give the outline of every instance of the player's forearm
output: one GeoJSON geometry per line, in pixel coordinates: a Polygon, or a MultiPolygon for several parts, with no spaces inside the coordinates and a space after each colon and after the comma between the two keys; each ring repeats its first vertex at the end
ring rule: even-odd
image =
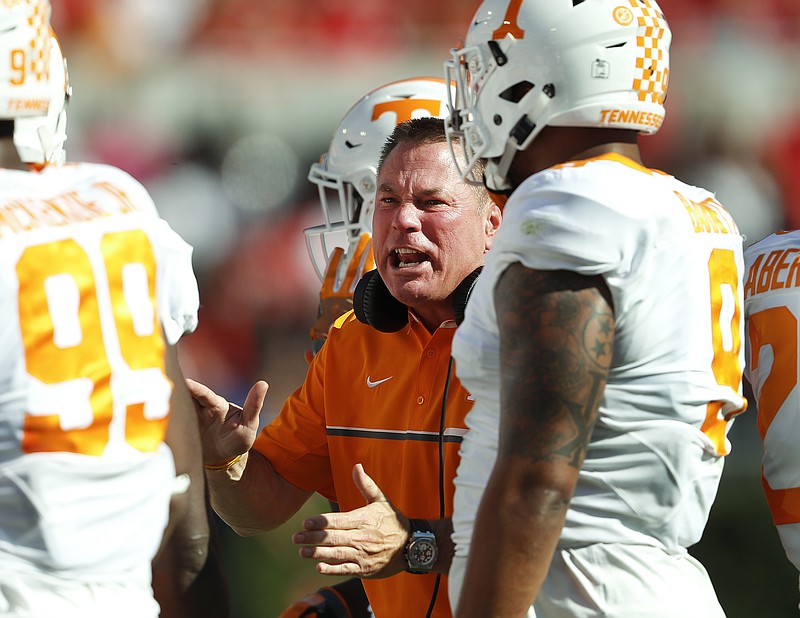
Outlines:
{"type": "Polygon", "coordinates": [[[247,451],[241,459],[225,470],[207,470],[206,474],[210,495],[211,504],[215,512],[239,535],[246,536],[273,529],[281,525],[298,510],[311,494],[293,486],[276,473],[270,463],[256,451],[247,451]]]}
{"type": "Polygon", "coordinates": [[[191,536],[177,534],[172,536],[164,552],[154,561],[153,576],[153,586],[155,595],[161,607],[161,618],[183,618],[187,616],[198,618],[223,618],[229,615],[229,599],[227,583],[217,545],[210,537],[210,530],[205,535],[191,536]]]}
{"type": "Polygon", "coordinates": [[[229,599],[226,579],[219,549],[214,537],[214,528],[206,498],[206,489],[201,472],[199,478],[192,481],[187,490],[174,494],[171,506],[171,534],[165,537],[163,545],[153,563],[153,587],[155,596],[161,607],[161,618],[181,618],[189,615],[198,618],[226,618],[229,614],[229,599]]]}
{"type": "Polygon", "coordinates": [[[800,571],[800,523],[789,523],[787,524],[777,525],[777,530],[782,544],[788,559],[793,563],[796,568],[800,571]]]}
{"type": "Polygon", "coordinates": [[[525,466],[505,465],[504,461],[498,460],[478,511],[469,554],[469,559],[455,618],[478,618],[489,616],[496,618],[524,617],[530,605],[536,597],[546,577],[564,521],[569,502],[569,484],[565,487],[533,480],[536,476],[529,463],[525,466]]]}

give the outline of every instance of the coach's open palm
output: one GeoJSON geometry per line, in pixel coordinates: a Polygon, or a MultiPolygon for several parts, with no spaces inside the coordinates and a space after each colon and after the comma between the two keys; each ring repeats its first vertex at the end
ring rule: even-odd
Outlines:
{"type": "Polygon", "coordinates": [[[300,549],[300,556],[318,561],[317,571],[327,575],[354,575],[365,578],[379,578],[388,577],[404,570],[406,564],[403,552],[408,537],[409,521],[386,497],[372,478],[367,475],[361,464],[355,464],[353,471],[353,480],[366,502],[366,506],[347,512],[327,513],[310,517],[304,521],[304,530],[293,535],[293,543],[304,546],[300,549]]]}
{"type": "Polygon", "coordinates": [[[256,382],[248,394],[243,408],[229,402],[203,384],[187,378],[186,384],[193,398],[200,428],[204,464],[212,466],[225,462],[247,451],[252,447],[259,429],[259,416],[269,385],[263,381],[256,382]]]}

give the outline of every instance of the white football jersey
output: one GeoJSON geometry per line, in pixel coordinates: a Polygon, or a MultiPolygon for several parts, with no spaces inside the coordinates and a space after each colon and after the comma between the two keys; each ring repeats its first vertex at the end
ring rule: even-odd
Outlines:
{"type": "Polygon", "coordinates": [[[171,453],[164,442],[172,386],[164,369],[165,335],[171,345],[196,325],[199,298],[191,263],[191,248],[160,218],[145,188],[127,174],[107,165],[71,164],[32,172],[0,169],[0,514],[0,569],[43,571],[91,581],[112,579],[153,559],[163,534],[175,471],[171,453]]]}
{"type": "Polygon", "coordinates": [[[758,411],[758,428],[764,447],[762,469],[766,495],[778,532],[788,557],[795,566],[800,569],[800,441],[800,394],[797,387],[800,374],[798,355],[800,348],[800,231],[773,234],[750,246],[745,252],[747,277],[744,289],[748,360],[746,374],[754,392],[758,411]]]}
{"type": "Polygon", "coordinates": [[[496,457],[499,419],[499,337],[493,294],[498,278],[515,261],[536,270],[567,270],[590,276],[602,275],[612,295],[616,327],[612,363],[599,413],[559,542],[561,549],[597,543],[631,543],[683,549],[699,540],[718,488],[731,418],[745,408],[741,385],[743,364],[741,300],[742,240],[734,221],[710,193],[614,154],[550,168],[531,177],[515,190],[505,208],[504,219],[469,302],[464,323],[457,330],[453,345],[457,376],[477,400],[467,418],[468,432],[463,442],[455,486],[453,526],[457,555],[467,556],[475,515],[496,457]]]}

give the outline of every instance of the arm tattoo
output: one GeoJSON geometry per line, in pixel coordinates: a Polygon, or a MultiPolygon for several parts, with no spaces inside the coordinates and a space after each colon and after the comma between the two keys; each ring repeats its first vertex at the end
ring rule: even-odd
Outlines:
{"type": "Polygon", "coordinates": [[[514,263],[503,273],[495,289],[495,302],[500,333],[501,399],[501,424],[500,447],[504,452],[535,461],[563,461],[576,468],[581,466],[603,394],[612,357],[615,322],[610,293],[602,277],[589,277],[566,271],[535,271],[514,263]]]}

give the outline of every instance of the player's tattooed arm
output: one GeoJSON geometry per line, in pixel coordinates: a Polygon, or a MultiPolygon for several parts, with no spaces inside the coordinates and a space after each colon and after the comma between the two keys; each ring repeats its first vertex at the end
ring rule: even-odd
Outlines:
{"type": "Polygon", "coordinates": [[[611,359],[615,323],[610,294],[602,277],[588,277],[565,271],[534,271],[515,263],[505,271],[495,290],[495,301],[500,334],[502,424],[501,447],[506,453],[534,461],[563,461],[576,468],[580,468],[596,417],[611,359]]]}
{"type": "Polygon", "coordinates": [[[536,597],[547,574],[564,522],[594,425],[611,361],[615,324],[611,296],[603,279],[559,271],[550,272],[534,271],[514,263],[503,274],[496,285],[494,298],[500,335],[500,422],[497,458],[479,506],[457,615],[467,617],[523,615],[536,597]]]}

